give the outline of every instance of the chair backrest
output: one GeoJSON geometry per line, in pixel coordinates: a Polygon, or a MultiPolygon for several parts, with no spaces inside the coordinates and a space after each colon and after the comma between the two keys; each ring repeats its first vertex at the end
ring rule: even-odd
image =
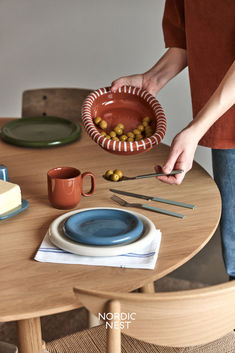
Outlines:
{"type": "MultiPolygon", "coordinates": [[[[144,294],[140,293],[114,293],[74,288],[75,294],[79,300],[87,309],[100,318],[108,320],[113,326],[113,321],[122,328],[122,332],[128,335],[147,342],[155,344],[176,347],[192,346],[209,343],[223,336],[232,331],[235,327],[235,280],[231,282],[194,290],[183,291],[164,293],[144,294]]],[[[106,322],[106,326],[110,331],[110,325],[106,322]]]]}
{"type": "Polygon", "coordinates": [[[72,88],[45,88],[41,89],[37,89],[27,90],[23,92],[22,101],[22,117],[41,116],[54,116],[66,118],[76,122],[81,120],[81,110],[83,102],[88,94],[89,94],[93,91],[88,89],[72,88]]]}

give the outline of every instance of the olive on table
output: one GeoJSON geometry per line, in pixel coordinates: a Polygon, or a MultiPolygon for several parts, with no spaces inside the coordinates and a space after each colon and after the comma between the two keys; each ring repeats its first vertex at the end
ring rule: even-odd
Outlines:
{"type": "Polygon", "coordinates": [[[118,175],[120,179],[123,177],[123,174],[121,170],[117,169],[115,169],[113,173],[118,175]]]}
{"type": "Polygon", "coordinates": [[[114,173],[113,170],[107,170],[105,173],[105,178],[108,179],[109,179],[112,174],[114,173]]]}
{"type": "Polygon", "coordinates": [[[120,180],[118,179],[120,179],[118,174],[114,173],[110,176],[110,178],[111,180],[116,182],[120,180]]]}
{"type": "Polygon", "coordinates": [[[120,169],[116,169],[114,170],[107,170],[104,175],[105,179],[110,180],[116,182],[122,179],[123,178],[123,174],[121,170],[120,169]]]}

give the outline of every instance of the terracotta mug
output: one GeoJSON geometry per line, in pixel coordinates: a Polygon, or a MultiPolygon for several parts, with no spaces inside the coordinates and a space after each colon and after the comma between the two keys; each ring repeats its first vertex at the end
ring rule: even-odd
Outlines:
{"type": "Polygon", "coordinates": [[[53,207],[60,209],[71,209],[75,207],[80,201],[82,196],[90,196],[94,193],[95,187],[95,175],[91,172],[87,172],[81,173],[78,169],[71,167],[58,167],[52,169],[48,171],[47,175],[48,187],[48,197],[50,202],[53,207]],[[89,192],[83,192],[83,179],[87,176],[91,176],[91,188],[89,192]]]}

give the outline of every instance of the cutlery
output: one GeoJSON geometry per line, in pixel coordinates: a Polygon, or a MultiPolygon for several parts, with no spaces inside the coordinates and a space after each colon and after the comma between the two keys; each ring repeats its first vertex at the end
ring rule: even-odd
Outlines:
{"type": "MultiPolygon", "coordinates": [[[[162,173],[155,173],[140,175],[132,177],[124,176],[119,180],[118,181],[118,182],[123,181],[129,180],[133,180],[145,178],[149,178],[159,176],[167,176],[174,175],[185,172],[182,170],[174,170],[168,174],[162,173]]],[[[104,175],[103,177],[107,180],[111,181],[113,180],[106,179],[104,175]]]]}
{"type": "Polygon", "coordinates": [[[150,206],[145,204],[137,203],[129,203],[126,201],[115,195],[114,195],[110,198],[114,201],[118,203],[122,206],[127,207],[135,207],[152,211],[176,217],[180,218],[184,218],[184,215],[170,211],[161,209],[156,207],[150,206]]]}
{"type": "Polygon", "coordinates": [[[148,196],[134,193],[120,190],[114,189],[108,189],[112,192],[123,195],[130,196],[143,199],[146,200],[148,200],[160,202],[177,206],[193,209],[195,208],[195,205],[179,202],[157,197],[148,196]]]}

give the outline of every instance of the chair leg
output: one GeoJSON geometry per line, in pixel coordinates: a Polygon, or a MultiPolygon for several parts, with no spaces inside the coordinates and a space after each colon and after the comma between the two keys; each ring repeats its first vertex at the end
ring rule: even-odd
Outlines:
{"type": "Polygon", "coordinates": [[[107,353],[121,353],[121,331],[120,324],[121,306],[120,302],[117,300],[113,300],[109,303],[109,307],[108,312],[114,314],[113,319],[105,323],[108,324],[107,331],[107,353]]]}
{"type": "Polygon", "coordinates": [[[149,283],[140,288],[140,292],[143,293],[151,293],[149,294],[155,293],[154,282],[150,282],[152,283],[149,283]]]}
{"type": "Polygon", "coordinates": [[[95,315],[88,311],[88,328],[90,328],[98,326],[103,324],[103,321],[98,319],[95,315]]]}
{"type": "Polygon", "coordinates": [[[27,319],[18,321],[18,328],[19,348],[19,352],[22,353],[42,353],[42,343],[41,326],[40,319],[39,317],[37,318],[27,319]]]}
{"type": "Polygon", "coordinates": [[[50,353],[46,348],[46,342],[44,341],[42,341],[42,353],[50,353]]]}

